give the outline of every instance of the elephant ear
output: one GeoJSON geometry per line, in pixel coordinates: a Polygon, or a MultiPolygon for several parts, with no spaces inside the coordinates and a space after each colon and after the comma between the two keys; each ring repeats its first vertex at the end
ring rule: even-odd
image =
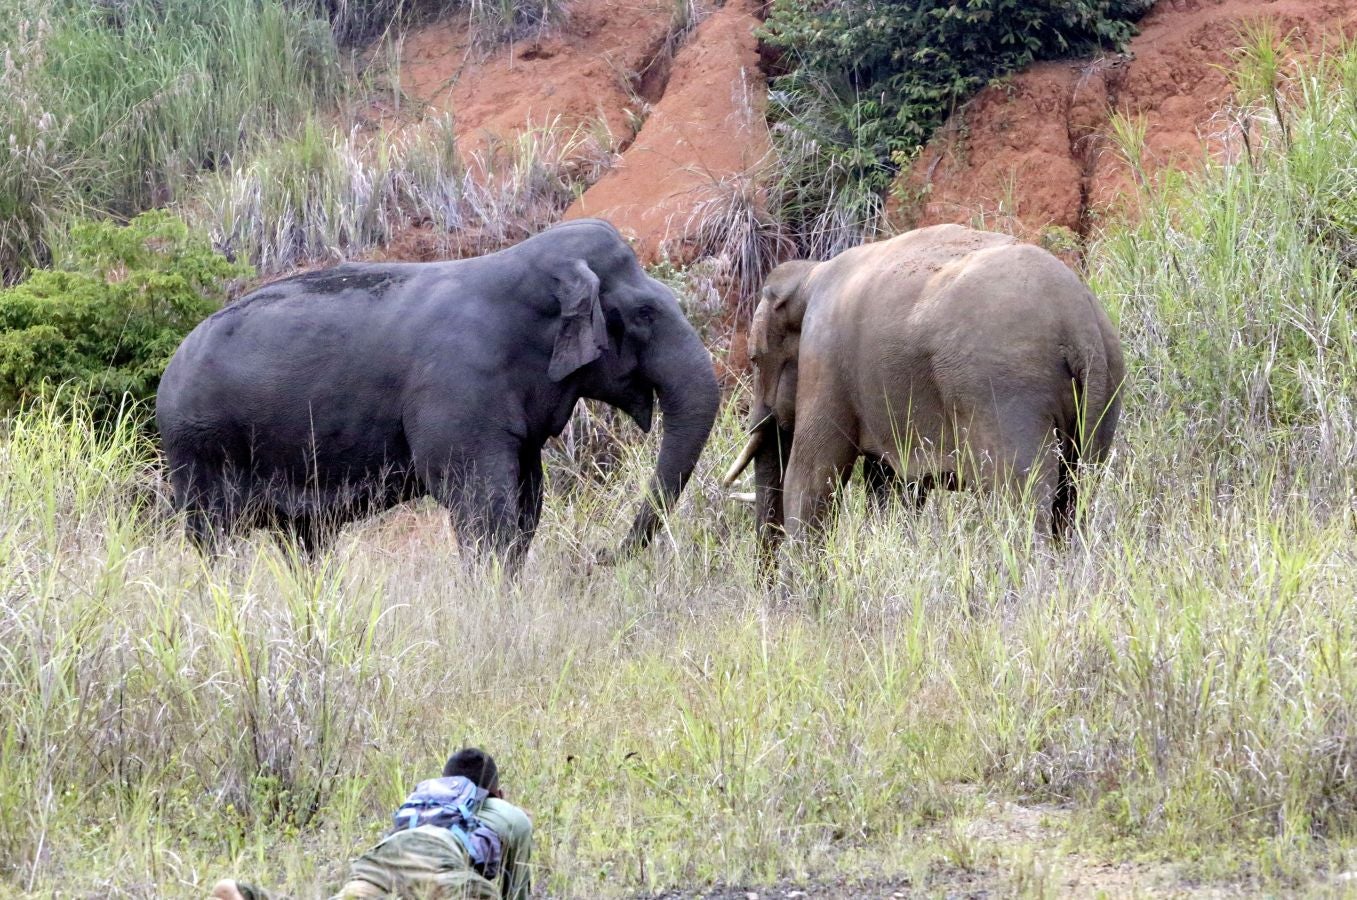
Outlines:
{"type": "Polygon", "coordinates": [[[809,288],[807,281],[818,265],[817,261],[795,260],[782,263],[769,275],[768,282],[773,285],[771,309],[778,312],[791,330],[800,331],[807,308],[809,297],[809,288]]]}
{"type": "Polygon", "coordinates": [[[600,283],[598,277],[583,260],[576,260],[563,272],[557,276],[555,293],[561,309],[560,323],[548,371],[549,377],[554,381],[560,381],[575,371],[599,358],[608,344],[606,323],[600,300],[600,283]]]}

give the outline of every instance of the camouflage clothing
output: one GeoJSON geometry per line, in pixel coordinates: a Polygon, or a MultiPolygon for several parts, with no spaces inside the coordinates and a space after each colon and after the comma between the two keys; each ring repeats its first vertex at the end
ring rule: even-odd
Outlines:
{"type": "Polygon", "coordinates": [[[421,826],[389,836],[351,863],[349,879],[335,900],[360,900],[391,895],[429,900],[500,900],[500,891],[472,868],[464,848],[446,829],[430,826],[421,826]]]}
{"type": "MultiPolygon", "coordinates": [[[[508,802],[488,797],[476,815],[497,832],[504,846],[500,876],[492,882],[478,874],[471,865],[465,847],[446,829],[426,825],[392,834],[350,864],[349,880],[332,900],[358,900],[392,896],[407,900],[527,900],[530,890],[531,823],[525,813],[508,802]]],[[[269,893],[241,883],[234,886],[242,900],[275,900],[269,893]]]]}

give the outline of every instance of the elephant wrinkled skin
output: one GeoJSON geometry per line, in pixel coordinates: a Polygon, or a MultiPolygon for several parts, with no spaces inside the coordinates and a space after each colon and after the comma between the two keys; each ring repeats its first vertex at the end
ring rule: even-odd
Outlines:
{"type": "Polygon", "coordinates": [[[843,252],[827,262],[784,262],[767,280],[749,335],[756,380],[750,443],[727,477],[727,485],[750,460],[754,463],[762,559],[767,565],[784,528],[793,539],[819,528],[835,493],[861,455],[869,493],[879,502],[899,478],[919,505],[932,487],[1033,487],[1040,525],[1058,536],[1070,525],[1075,507],[1074,465],[1105,458],[1119,417],[1123,362],[1118,334],[1095,297],[1071,270],[1048,252],[999,234],[943,224],[843,252]]]}
{"type": "Polygon", "coordinates": [[[599,220],[582,220],[557,226],[506,250],[473,259],[434,263],[348,264],[267,285],[213,315],[184,339],[165,372],[157,398],[156,418],[169,462],[176,506],[185,512],[190,535],[208,547],[225,531],[262,524],[281,526],[312,550],[344,522],[429,494],[450,510],[463,551],[490,551],[517,567],[537,527],[542,501],[541,451],[547,439],[562,432],[579,397],[593,398],[619,407],[648,431],[656,395],[665,418],[656,471],[623,548],[645,546],[657,527],[659,510],[676,498],[693,470],[714,420],[720,398],[709,355],[669,289],[647,276],[614,227],[599,220]]]}

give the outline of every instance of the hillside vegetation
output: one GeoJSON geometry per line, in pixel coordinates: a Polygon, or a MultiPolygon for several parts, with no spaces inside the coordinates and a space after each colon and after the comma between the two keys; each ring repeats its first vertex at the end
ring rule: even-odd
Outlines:
{"type": "MultiPolygon", "coordinates": [[[[459,12],[471,15],[479,37],[488,44],[548,26],[564,13],[560,0],[518,0],[497,4],[452,0],[115,0],[0,0],[0,44],[6,49],[0,86],[8,100],[0,114],[0,134],[9,146],[0,153],[0,276],[8,283],[60,257],[66,233],[82,217],[125,219],[154,206],[177,205],[192,223],[210,232],[221,250],[273,270],[369,247],[388,238],[391,224],[431,216],[451,228],[463,228],[463,195],[471,194],[486,214],[506,180],[510,194],[552,159],[522,159],[528,148],[508,147],[470,184],[465,163],[447,145],[437,126],[399,138],[357,138],[354,106],[380,86],[384,66],[366,58],[367,50],[352,44],[431,14],[459,12]]],[[[546,142],[569,142],[569,136],[551,136],[546,142]]]]}
{"type": "MultiPolygon", "coordinates": [[[[462,570],[437,510],[399,511],[354,529],[316,566],[299,565],[264,534],[238,542],[212,564],[188,547],[168,509],[156,453],[130,414],[105,426],[41,403],[10,420],[0,465],[0,890],[38,896],[187,896],[229,872],[309,897],[338,882],[345,860],[378,834],[404,790],[464,740],[497,753],[509,792],[536,820],[538,882],[552,897],[626,896],[679,885],[872,878],[939,893],[958,883],[1031,897],[1098,889],[1089,871],[1103,860],[1133,861],[1118,889],[1322,890],[1354,865],[1357,797],[1351,736],[1357,711],[1353,624],[1357,619],[1357,358],[1357,51],[1284,67],[1261,40],[1239,61],[1251,126],[1233,164],[1143,187],[1139,224],[1111,227],[1086,251],[1088,277],[1121,324],[1131,376],[1115,458],[1088,498],[1085,530],[1064,552],[1034,542],[1023,509],[971,494],[940,496],[923,513],[868,520],[853,496],[822,554],[789,560],[790,588],[769,593],[754,576],[751,516],[725,499],[715,480],[740,441],[738,402],[729,404],[691,488],[654,551],[612,569],[593,565],[593,550],[616,542],[653,448],[624,433],[624,464],[604,475],[585,457],[560,450],[551,461],[545,519],[521,580],[462,570]],[[1035,811],[1032,827],[994,836],[985,823],[1009,801],[1035,811]]],[[[1125,122],[1122,152],[1136,158],[1136,123],[1125,122]]]]}
{"type": "Polygon", "coordinates": [[[980,88],[1037,60],[1079,56],[1124,43],[1134,32],[1133,22],[1153,4],[1153,0],[1069,0],[1030,3],[990,0],[863,3],[774,0],[762,35],[780,57],[770,87],[770,117],[778,156],[773,195],[776,212],[798,247],[816,259],[831,255],[882,229],[885,193],[899,167],[909,161],[936,129],[980,88]]]}

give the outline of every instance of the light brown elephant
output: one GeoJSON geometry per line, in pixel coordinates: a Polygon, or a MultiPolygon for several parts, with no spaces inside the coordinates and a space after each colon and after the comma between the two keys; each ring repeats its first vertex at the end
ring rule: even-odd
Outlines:
{"type": "Polygon", "coordinates": [[[727,486],[753,461],[763,562],[768,563],[784,528],[794,539],[820,528],[834,496],[862,455],[869,492],[880,503],[897,475],[920,506],[931,487],[1033,488],[1038,527],[1059,538],[1071,523],[1075,507],[1074,465],[1105,459],[1118,420],[1124,367],[1118,334],[1096,298],[1069,268],[1048,252],[1005,235],[942,224],[851,249],[825,262],[794,261],[778,266],[768,277],[751,327],[750,348],[756,372],[750,441],[726,477],[727,486]]]}

